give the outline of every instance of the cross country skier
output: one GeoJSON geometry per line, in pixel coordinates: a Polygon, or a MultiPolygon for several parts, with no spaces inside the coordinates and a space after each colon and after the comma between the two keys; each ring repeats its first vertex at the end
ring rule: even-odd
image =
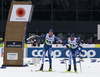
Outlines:
{"type": "Polygon", "coordinates": [[[48,54],[49,62],[50,68],[49,66],[49,71],[52,71],[52,61],[51,57],[52,45],[54,41],[55,40],[60,41],[58,42],[62,43],[62,40],[61,40],[53,34],[53,30],[51,29],[48,31],[50,32],[40,37],[40,39],[38,43],[38,46],[40,46],[40,43],[43,38],[45,38],[45,40],[43,52],[42,61],[41,68],[38,70],[43,71],[44,60],[46,52],[48,49],[48,54]]]}
{"type": "Polygon", "coordinates": [[[69,56],[69,67],[67,71],[70,72],[71,70],[71,58],[73,58],[74,67],[74,71],[77,73],[76,59],[78,48],[78,42],[77,38],[75,38],[73,33],[69,35],[71,36],[64,42],[63,46],[66,45],[66,47],[70,49],[69,56]]]}
{"type": "Polygon", "coordinates": [[[78,36],[77,38],[79,46],[78,44],[78,49],[77,56],[78,54],[81,59],[83,58],[81,57],[83,45],[82,44],[80,41],[80,37],[78,36]]]}

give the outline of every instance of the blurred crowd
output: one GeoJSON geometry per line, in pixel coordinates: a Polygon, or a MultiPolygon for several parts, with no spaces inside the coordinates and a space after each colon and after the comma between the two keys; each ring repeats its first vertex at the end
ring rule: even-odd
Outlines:
{"type": "MultiPolygon", "coordinates": [[[[74,33],[75,37],[80,37],[80,39],[81,43],[86,44],[100,44],[100,40],[97,40],[97,34],[75,34],[74,33]]],[[[64,41],[69,37],[70,33],[55,33],[55,35],[63,41],[64,41]]],[[[30,42],[30,40],[26,40],[26,43],[30,44],[32,40],[32,42],[38,42],[39,38],[33,38],[33,40],[32,38],[30,42]]],[[[30,33],[29,36],[30,37],[35,35],[37,34],[30,33]]],[[[41,36],[45,34],[46,33],[43,33],[39,34],[39,36],[41,36]]],[[[54,40],[54,44],[57,44],[59,42],[55,41],[54,40]]],[[[44,41],[43,39],[41,43],[45,42],[44,41]]]]}
{"type": "Polygon", "coordinates": [[[0,44],[3,44],[3,38],[0,38],[0,44]]]}
{"type": "MultiPolygon", "coordinates": [[[[100,40],[97,40],[97,34],[74,34],[75,37],[80,37],[80,39],[81,43],[86,44],[100,44],[100,40]]],[[[28,37],[26,38],[25,43],[30,44],[34,44],[34,47],[36,45],[40,37],[46,33],[44,33],[38,34],[38,35],[38,37],[30,38],[32,36],[36,36],[37,34],[32,33],[29,33],[28,37]],[[29,40],[26,39],[31,38],[29,40]]],[[[55,35],[63,41],[63,42],[69,37],[70,33],[55,33],[55,35]]],[[[3,44],[4,42],[3,38],[0,38],[0,44],[3,44]]],[[[54,44],[57,44],[59,42],[55,41],[54,40],[54,44]]],[[[43,39],[41,43],[45,42],[44,41],[44,39],[43,39]]]]}

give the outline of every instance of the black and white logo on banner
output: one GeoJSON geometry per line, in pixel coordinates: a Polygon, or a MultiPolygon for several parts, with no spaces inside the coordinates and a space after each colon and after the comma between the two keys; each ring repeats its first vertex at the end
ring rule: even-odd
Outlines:
{"type": "Polygon", "coordinates": [[[22,41],[7,41],[6,43],[6,47],[11,48],[21,48],[22,46],[22,41]]]}

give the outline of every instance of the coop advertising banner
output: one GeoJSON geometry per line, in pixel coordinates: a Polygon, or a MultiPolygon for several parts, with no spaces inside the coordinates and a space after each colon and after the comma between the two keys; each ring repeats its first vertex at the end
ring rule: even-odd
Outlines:
{"type": "Polygon", "coordinates": [[[11,14],[10,21],[29,21],[31,12],[32,12],[32,5],[13,5],[12,11],[11,14]]]}
{"type": "MultiPolygon", "coordinates": [[[[85,58],[100,58],[100,48],[83,48],[82,51],[83,52],[82,57],[85,58]]],[[[28,48],[28,54],[27,55],[30,59],[31,57],[36,58],[41,58],[42,56],[42,52],[43,48],[28,48]]],[[[64,51],[62,49],[64,48],[52,48],[52,58],[64,58],[64,51]]],[[[67,49],[65,50],[66,54],[67,59],[69,56],[69,51],[71,51],[67,49]]],[[[46,57],[47,59],[48,55],[48,52],[47,50],[45,58],[46,57]]]]}

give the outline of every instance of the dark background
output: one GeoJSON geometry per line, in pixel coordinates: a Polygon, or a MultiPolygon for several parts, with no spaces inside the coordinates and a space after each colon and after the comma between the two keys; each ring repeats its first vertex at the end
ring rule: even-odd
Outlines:
{"type": "Polygon", "coordinates": [[[54,31],[56,34],[60,32],[65,33],[71,32],[71,33],[73,32],[77,34],[81,33],[82,34],[89,34],[89,33],[93,34],[97,34],[97,26],[100,22],[100,0],[0,0],[0,37],[4,38],[5,33],[6,23],[8,15],[11,2],[12,1],[32,1],[32,5],[33,4],[35,5],[31,22],[29,22],[27,28],[26,37],[28,37],[28,34],[31,33],[37,33],[37,31],[40,35],[40,33],[44,33],[48,32],[50,28],[54,29],[54,31]]]}

